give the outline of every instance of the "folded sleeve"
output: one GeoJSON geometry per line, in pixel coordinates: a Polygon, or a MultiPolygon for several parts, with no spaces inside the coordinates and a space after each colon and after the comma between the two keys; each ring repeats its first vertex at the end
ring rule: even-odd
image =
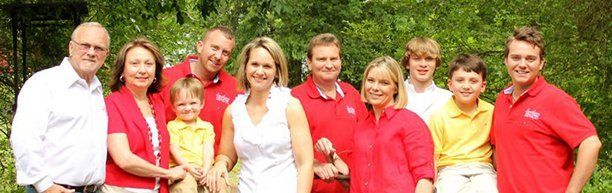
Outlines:
{"type": "Polygon", "coordinates": [[[554,107],[554,116],[544,117],[546,124],[551,125],[552,130],[564,141],[574,149],[578,147],[583,140],[593,135],[597,135],[596,130],[593,124],[588,119],[581,110],[577,102],[572,98],[568,95],[564,93],[565,95],[560,102],[556,103],[554,107]]]}
{"type": "Polygon", "coordinates": [[[434,147],[431,135],[427,126],[423,121],[415,115],[415,118],[410,118],[406,119],[409,124],[406,124],[403,129],[404,136],[403,137],[403,142],[406,156],[408,160],[410,171],[415,182],[421,179],[434,179],[434,168],[433,159],[434,147]]]}

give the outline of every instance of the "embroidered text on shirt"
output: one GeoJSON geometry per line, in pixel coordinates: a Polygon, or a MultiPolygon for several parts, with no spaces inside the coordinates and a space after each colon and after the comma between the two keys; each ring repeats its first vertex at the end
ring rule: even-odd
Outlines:
{"type": "Polygon", "coordinates": [[[217,93],[216,96],[216,100],[224,103],[229,104],[229,99],[230,101],[229,97],[226,96],[219,93],[217,93]]]}
{"type": "Polygon", "coordinates": [[[531,119],[538,120],[540,116],[540,113],[538,112],[534,109],[527,108],[525,112],[524,117],[531,118],[531,119]]]}

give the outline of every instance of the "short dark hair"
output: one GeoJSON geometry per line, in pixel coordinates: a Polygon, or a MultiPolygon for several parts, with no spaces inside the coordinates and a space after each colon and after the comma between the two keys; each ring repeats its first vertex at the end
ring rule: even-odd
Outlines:
{"type": "Polygon", "coordinates": [[[450,80],[451,79],[454,72],[460,69],[462,69],[466,71],[467,72],[474,72],[480,74],[484,82],[485,81],[486,81],[487,70],[486,66],[484,62],[481,58],[475,55],[471,55],[461,54],[454,58],[451,62],[449,66],[448,76],[450,80]]]}
{"type": "Polygon", "coordinates": [[[339,53],[340,57],[342,55],[341,46],[340,40],[334,35],[330,33],[325,33],[317,35],[310,39],[308,46],[307,57],[308,59],[312,59],[312,53],[313,49],[317,46],[326,45],[324,46],[330,45],[334,45],[339,48],[339,53]]]}
{"type": "Polygon", "coordinates": [[[505,60],[508,56],[509,52],[509,47],[512,42],[516,40],[519,41],[524,41],[534,45],[540,48],[540,55],[539,55],[541,60],[544,60],[545,52],[545,48],[544,50],[545,45],[544,38],[540,31],[538,31],[536,27],[528,26],[523,26],[525,27],[518,28],[514,30],[514,34],[513,35],[508,37],[506,41],[504,54],[504,58],[505,60]]]}
{"type": "Polygon", "coordinates": [[[219,25],[219,26],[214,27],[207,30],[205,32],[202,40],[204,40],[205,41],[209,33],[213,32],[218,30],[218,31],[222,32],[225,37],[230,40],[234,40],[235,38],[233,31],[228,27],[223,25],[219,25]]]}
{"type": "Polygon", "coordinates": [[[160,92],[164,81],[162,76],[162,72],[165,60],[163,55],[157,46],[145,38],[136,38],[123,46],[117,55],[114,63],[114,67],[112,71],[112,76],[109,84],[112,91],[116,91],[120,90],[125,83],[122,79],[122,75],[124,70],[126,60],[126,56],[129,50],[136,47],[140,47],[145,49],[151,52],[154,57],[155,61],[155,79],[152,84],[148,87],[147,94],[160,92]]]}

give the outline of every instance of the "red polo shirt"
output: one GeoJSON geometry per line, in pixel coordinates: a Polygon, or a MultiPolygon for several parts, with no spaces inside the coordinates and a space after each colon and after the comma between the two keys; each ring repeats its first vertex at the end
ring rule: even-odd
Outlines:
{"type": "Polygon", "coordinates": [[[592,123],[585,117],[576,101],[563,91],[547,83],[541,75],[532,86],[512,104],[512,96],[513,86],[507,88],[499,94],[495,105],[491,135],[491,141],[496,147],[495,155],[498,172],[498,188],[500,193],[538,193],[542,192],[553,193],[560,193],[565,192],[574,168],[574,159],[573,152],[585,138],[596,135],[596,130],[592,123]]]}
{"type": "Polygon", "coordinates": [[[433,179],[434,175],[434,169],[433,160],[434,148],[432,138],[428,128],[424,122],[417,114],[405,109],[396,109],[389,107],[382,112],[377,124],[374,113],[372,111],[364,121],[360,122],[355,132],[353,163],[354,167],[351,173],[351,193],[397,193],[401,192],[410,193],[415,191],[416,183],[421,179],[433,179]]]}
{"type": "MultiPolygon", "coordinates": [[[[215,80],[211,81],[204,85],[205,92],[204,95],[204,106],[199,115],[202,120],[209,122],[213,125],[215,134],[215,141],[214,145],[215,153],[217,150],[220,142],[222,123],[222,117],[227,106],[233,101],[237,94],[237,83],[234,77],[233,77],[222,69],[215,78],[215,80]]],[[[180,78],[185,77],[191,73],[190,62],[197,62],[198,56],[194,55],[189,55],[186,60],[179,64],[169,68],[164,69],[163,74],[167,82],[162,91],[162,98],[166,108],[166,122],[174,120],[176,116],[172,108],[172,105],[170,101],[170,89],[175,82],[180,78]]]]}
{"type": "MultiPolygon", "coordinates": [[[[336,82],[337,91],[335,99],[323,95],[319,90],[310,75],[304,83],[292,89],[292,95],[300,100],[306,114],[314,144],[322,137],[328,138],[333,144],[339,156],[351,167],[351,158],[353,142],[353,129],[357,126],[357,122],[364,119],[367,114],[367,110],[356,89],[349,84],[342,82],[336,82]]],[[[317,179],[313,181],[312,193],[339,193],[348,192],[339,182],[327,183],[321,180],[317,179]]],[[[315,152],[315,159],[322,163],[326,163],[325,154],[315,152]]]]}

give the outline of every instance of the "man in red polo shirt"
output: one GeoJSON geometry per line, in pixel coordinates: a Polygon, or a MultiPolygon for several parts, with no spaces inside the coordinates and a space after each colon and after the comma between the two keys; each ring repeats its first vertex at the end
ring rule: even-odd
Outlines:
{"type": "Polygon", "coordinates": [[[348,192],[339,181],[333,179],[340,174],[348,174],[348,168],[343,163],[350,165],[350,158],[353,141],[353,130],[356,126],[357,122],[365,118],[367,111],[357,90],[347,83],[339,82],[338,78],[341,68],[341,48],[339,40],[332,34],[326,33],[315,36],[311,39],[308,47],[307,64],[311,74],[306,81],[292,90],[292,95],[301,101],[308,120],[312,137],[315,143],[320,140],[327,142],[328,150],[334,148],[334,152],[329,163],[324,153],[315,153],[314,172],[320,179],[313,180],[312,193],[341,193],[348,192]]]}
{"type": "Polygon", "coordinates": [[[198,55],[189,55],[185,61],[167,69],[164,69],[163,74],[167,82],[162,92],[162,97],[166,106],[166,118],[167,122],[174,120],[176,116],[170,103],[170,98],[169,91],[172,85],[180,78],[190,75],[195,76],[202,81],[204,88],[204,106],[199,115],[202,120],[209,122],[213,125],[215,134],[215,141],[214,145],[215,153],[220,142],[222,117],[226,107],[232,102],[237,94],[236,87],[237,84],[235,78],[225,71],[224,68],[231,56],[235,43],[235,39],[231,30],[224,26],[219,26],[208,30],[205,34],[203,39],[196,43],[198,55]]]}
{"type": "Polygon", "coordinates": [[[505,89],[499,94],[495,104],[491,134],[491,141],[495,148],[495,159],[498,171],[498,188],[500,193],[549,193],[580,192],[594,171],[601,145],[593,124],[585,117],[576,101],[563,91],[548,83],[540,73],[545,64],[543,36],[533,27],[524,27],[515,30],[514,35],[508,38],[504,55],[504,62],[512,81],[512,85],[505,89]],[[578,149],[576,162],[574,166],[574,149],[578,149]]]}

